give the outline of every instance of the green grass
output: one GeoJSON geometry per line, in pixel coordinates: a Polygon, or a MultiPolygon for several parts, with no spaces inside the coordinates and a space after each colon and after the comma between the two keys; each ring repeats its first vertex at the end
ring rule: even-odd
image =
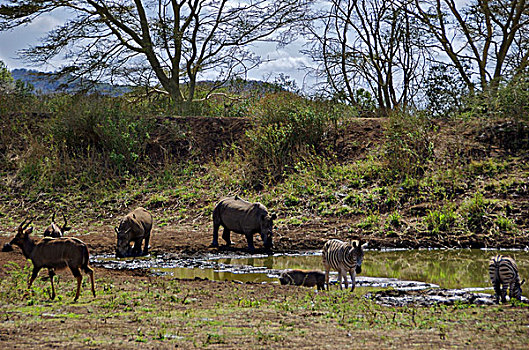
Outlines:
{"type": "MultiPolygon", "coordinates": [[[[441,337],[456,346],[465,346],[468,341],[478,347],[488,347],[502,342],[517,347],[527,345],[525,320],[529,317],[529,306],[520,303],[500,306],[480,306],[461,304],[449,306],[386,308],[362,296],[367,290],[360,288],[353,293],[336,289],[323,292],[301,288],[288,288],[271,285],[244,285],[225,282],[181,281],[163,277],[152,279],[125,276],[118,278],[107,277],[97,280],[97,295],[94,299],[85,288],[78,302],[74,304],[68,296],[52,301],[42,291],[48,282],[37,278],[34,295],[28,297],[20,294],[27,276],[27,269],[11,266],[9,275],[0,281],[0,303],[3,328],[12,332],[3,339],[13,345],[29,341],[18,334],[17,329],[34,329],[38,334],[33,338],[42,345],[60,341],[64,346],[129,346],[139,343],[162,347],[208,347],[216,344],[251,348],[265,344],[272,347],[290,345],[313,348],[320,344],[306,337],[310,334],[331,334],[337,345],[350,346],[355,342],[347,334],[362,334],[368,348],[389,347],[404,331],[409,339],[434,346],[441,337]],[[16,287],[18,293],[6,293],[16,287]],[[435,334],[433,338],[424,334],[435,334]],[[67,322],[68,327],[60,326],[67,322]]],[[[75,283],[71,280],[61,282],[60,294],[75,283]]]]}

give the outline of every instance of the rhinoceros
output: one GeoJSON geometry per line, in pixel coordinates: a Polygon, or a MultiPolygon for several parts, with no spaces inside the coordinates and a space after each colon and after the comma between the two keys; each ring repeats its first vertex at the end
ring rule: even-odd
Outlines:
{"type": "Polygon", "coordinates": [[[281,285],[294,285],[299,286],[312,287],[317,286],[317,290],[324,290],[325,279],[325,275],[323,272],[315,270],[300,270],[297,269],[293,270],[287,270],[282,272],[279,278],[281,285]]]}
{"type": "Polygon", "coordinates": [[[150,235],[152,229],[153,221],[152,215],[148,211],[141,207],[139,207],[128,214],[120,221],[119,228],[115,228],[117,235],[116,257],[120,258],[122,257],[131,256],[148,255],[150,235]],[[143,239],[145,242],[143,252],[141,252],[141,247],[143,239]],[[135,242],[131,252],[130,243],[135,242]]]}
{"type": "Polygon", "coordinates": [[[220,226],[224,227],[222,238],[225,240],[227,246],[231,246],[230,231],[245,235],[247,240],[249,250],[254,252],[253,235],[256,233],[260,233],[264,246],[267,250],[272,248],[272,238],[273,220],[277,218],[275,214],[269,214],[265,206],[260,203],[252,203],[244,200],[236,196],[222,199],[215,207],[213,213],[213,238],[212,247],[218,247],[218,231],[220,226]]]}

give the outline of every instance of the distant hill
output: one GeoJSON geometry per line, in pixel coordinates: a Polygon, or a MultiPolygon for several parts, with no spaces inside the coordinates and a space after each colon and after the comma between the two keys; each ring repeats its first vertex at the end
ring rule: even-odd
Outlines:
{"type": "MultiPolygon", "coordinates": [[[[119,96],[131,91],[132,87],[121,85],[113,85],[105,83],[93,83],[89,81],[84,82],[80,79],[76,79],[66,76],[59,76],[50,72],[42,72],[22,68],[12,70],[11,73],[15,80],[19,80],[25,83],[30,83],[34,88],[35,93],[40,94],[51,94],[60,92],[73,93],[84,91],[91,93],[97,92],[104,95],[119,96]]],[[[284,91],[290,87],[276,82],[272,83],[261,81],[237,79],[232,80],[224,83],[224,87],[231,93],[239,94],[245,92],[251,91],[259,93],[264,93],[284,91]]],[[[216,83],[212,81],[202,81],[197,83],[198,86],[202,86],[207,90],[216,83]]]]}
{"type": "Polygon", "coordinates": [[[11,71],[11,73],[14,79],[33,85],[36,94],[51,94],[61,92],[73,93],[85,90],[92,93],[97,92],[105,95],[118,96],[130,91],[132,88],[125,86],[115,86],[105,83],[97,83],[93,84],[88,81],[86,85],[79,79],[73,79],[70,77],[64,76],[60,77],[52,73],[40,72],[35,70],[21,69],[15,69],[11,71]]]}

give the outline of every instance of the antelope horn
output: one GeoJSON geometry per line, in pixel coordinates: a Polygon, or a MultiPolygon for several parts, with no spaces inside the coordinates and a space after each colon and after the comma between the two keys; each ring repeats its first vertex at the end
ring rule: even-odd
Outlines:
{"type": "Polygon", "coordinates": [[[23,229],[22,230],[26,228],[31,224],[33,219],[31,218],[25,218],[27,219],[23,219],[25,220],[20,224],[19,229],[23,229]]]}
{"type": "Polygon", "coordinates": [[[66,228],[67,224],[67,220],[64,212],[63,210],[62,213],[64,221],[63,229],[66,228]]]}

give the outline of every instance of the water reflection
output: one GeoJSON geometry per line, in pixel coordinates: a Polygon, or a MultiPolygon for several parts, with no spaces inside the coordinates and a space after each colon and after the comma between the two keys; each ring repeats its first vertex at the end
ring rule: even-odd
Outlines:
{"type": "MultiPolygon", "coordinates": [[[[513,257],[517,263],[521,277],[529,280],[529,251],[511,251],[456,249],[452,250],[404,250],[382,251],[367,251],[364,258],[362,277],[393,278],[403,281],[418,281],[438,285],[443,288],[455,289],[464,288],[491,288],[488,273],[488,263],[491,257],[499,253],[513,257]]],[[[130,269],[139,268],[150,269],[155,274],[169,274],[179,278],[207,278],[211,280],[232,280],[244,282],[277,282],[277,277],[282,269],[323,269],[320,252],[308,252],[302,255],[285,255],[218,258],[178,259],[162,256],[139,259],[118,259],[108,256],[93,257],[93,262],[110,269],[130,269]]],[[[523,296],[529,297],[529,286],[524,286],[523,296]]]]}
{"type": "MultiPolygon", "coordinates": [[[[412,280],[436,284],[444,288],[491,287],[488,272],[488,263],[491,257],[499,253],[513,257],[517,263],[521,277],[529,280],[529,251],[507,251],[464,249],[451,249],[449,250],[409,250],[387,251],[369,251],[365,253],[362,276],[396,278],[400,280],[412,280]]],[[[218,259],[219,263],[227,263],[235,265],[265,266],[269,269],[323,269],[320,254],[298,256],[272,256],[260,258],[218,259]]],[[[525,287],[523,295],[529,297],[529,287],[525,287]]]]}

